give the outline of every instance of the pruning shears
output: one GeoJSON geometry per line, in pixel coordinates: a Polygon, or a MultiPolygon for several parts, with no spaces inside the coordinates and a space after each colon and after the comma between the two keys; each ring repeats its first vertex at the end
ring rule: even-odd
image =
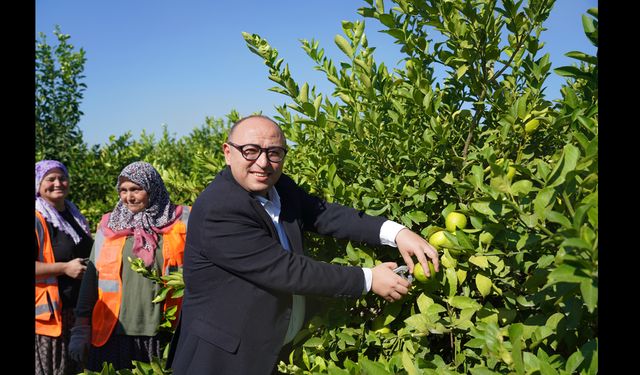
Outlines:
{"type": "Polygon", "coordinates": [[[409,272],[409,268],[407,265],[403,265],[394,269],[393,272],[397,274],[407,280],[408,280],[410,284],[411,284],[413,280],[413,275],[409,272]]]}

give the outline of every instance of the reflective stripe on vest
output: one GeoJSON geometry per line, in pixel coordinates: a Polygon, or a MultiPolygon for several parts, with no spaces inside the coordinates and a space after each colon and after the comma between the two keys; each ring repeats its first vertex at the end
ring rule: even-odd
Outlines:
{"type": "MultiPolygon", "coordinates": [[[[59,294],[57,276],[51,276],[47,277],[35,277],[35,334],[57,337],[61,336],[62,328],[62,321],[61,314],[62,306],[59,294]]],[[[38,261],[45,263],[55,263],[55,259],[47,226],[44,218],[36,209],[35,214],[35,232],[38,243],[38,261]]]]}
{"type": "MultiPolygon", "coordinates": [[[[118,320],[122,295],[122,286],[121,273],[123,249],[126,241],[126,236],[116,237],[105,237],[100,228],[96,235],[95,244],[102,243],[101,247],[96,247],[96,268],[98,275],[98,299],[94,307],[92,315],[92,345],[98,347],[103,346],[109,339],[118,320]]],[[[186,223],[189,213],[189,207],[182,206],[183,210],[181,217],[171,226],[168,232],[162,234],[162,248],[163,260],[162,275],[166,275],[167,270],[179,269],[182,267],[184,247],[186,234],[186,223]]],[[[171,307],[177,305],[179,310],[181,306],[182,298],[173,299],[167,296],[164,306],[164,311],[171,307]]]]}
{"type": "MultiPolygon", "coordinates": [[[[180,219],[174,225],[171,231],[167,233],[163,236],[163,275],[167,275],[171,272],[182,271],[184,248],[186,237],[186,228],[190,211],[190,207],[182,206],[183,210],[180,219]]],[[[179,320],[183,297],[176,298],[172,298],[172,292],[169,292],[165,298],[164,309],[165,312],[174,306],[176,306],[175,320],[170,321],[173,330],[179,320]]]]}

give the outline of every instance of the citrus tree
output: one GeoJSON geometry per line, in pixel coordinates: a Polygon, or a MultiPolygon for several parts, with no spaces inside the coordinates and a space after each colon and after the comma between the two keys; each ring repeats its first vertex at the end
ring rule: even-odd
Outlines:
{"type": "MultiPolygon", "coordinates": [[[[288,98],[276,117],[291,144],[285,172],[312,194],[400,222],[439,246],[441,271],[428,279],[417,271],[410,294],[400,301],[389,303],[371,294],[356,300],[328,299],[308,300],[316,314],[296,337],[288,361],[278,365],[279,372],[293,374],[595,374],[598,364],[598,58],[579,51],[566,52],[577,64],[553,69],[548,54],[542,54],[544,25],[554,1],[441,0],[395,0],[391,9],[381,0],[365,0],[358,21],[344,21],[335,42],[343,55],[338,63],[327,57],[317,41],[301,41],[302,48],[333,85],[332,93],[320,93],[313,84],[296,82],[289,67],[270,44],[257,34],[243,33],[248,48],[262,59],[275,86],[271,89],[288,98]],[[365,19],[380,23],[401,48],[403,63],[394,68],[378,62],[365,34],[365,19]],[[549,100],[544,81],[553,73],[567,78],[557,100],[549,100]]],[[[175,203],[189,204],[225,164],[219,148],[231,123],[240,117],[234,110],[225,122],[208,118],[204,126],[179,141],[165,133],[157,143],[152,136],[134,142],[126,135],[92,151],[93,168],[109,168],[109,183],[94,181],[106,190],[114,187],[116,174],[131,160],[147,160],[159,169],[175,203]]],[[[306,237],[306,250],[316,258],[329,262],[369,267],[384,261],[402,261],[394,248],[369,246],[310,235],[306,237]]],[[[598,46],[598,9],[589,9],[582,19],[586,38],[598,46]]],[[[135,368],[117,373],[163,374],[164,358],[147,363],[134,362],[135,368]]],[[[156,299],[183,290],[180,276],[154,279],[164,285],[156,299]]],[[[104,197],[88,198],[84,207],[104,197]]],[[[103,373],[116,373],[106,363],[103,373]]]]}
{"type": "MultiPolygon", "coordinates": [[[[277,85],[271,89],[288,97],[291,102],[278,108],[278,118],[293,146],[288,158],[286,172],[313,194],[395,220],[428,237],[438,232],[448,242],[440,249],[442,269],[434,284],[416,283],[406,299],[392,304],[370,295],[355,301],[324,301],[325,307],[297,337],[288,363],[280,363],[279,370],[286,373],[381,374],[478,373],[597,373],[598,202],[597,131],[597,58],[578,51],[567,53],[581,64],[552,71],[548,54],[541,54],[543,27],[554,1],[421,1],[399,0],[388,10],[383,1],[366,0],[358,14],[380,22],[405,54],[403,67],[392,69],[374,60],[374,48],[368,45],[364,20],[342,23],[343,34],[334,38],[343,55],[342,62],[334,63],[316,41],[302,41],[302,47],[334,86],[332,94],[318,93],[313,85],[296,83],[288,66],[266,40],[255,34],[243,33],[250,50],[258,55],[269,69],[269,78],[277,85]],[[544,80],[553,73],[568,77],[558,101],[546,100],[544,80]],[[445,218],[453,211],[466,216],[471,226],[446,231],[445,218]]],[[[384,260],[400,260],[395,249],[370,247],[309,236],[307,250],[325,261],[369,267],[384,260]]],[[[586,36],[597,46],[597,9],[591,9],[583,19],[586,36]]]]}
{"type": "Polygon", "coordinates": [[[35,162],[45,159],[53,159],[61,161],[69,170],[72,187],[69,199],[75,202],[75,198],[84,196],[81,191],[74,191],[75,183],[84,179],[82,175],[82,166],[87,147],[83,140],[81,131],[77,125],[83,113],[79,109],[85,88],[84,77],[85,52],[82,48],[76,49],[70,40],[70,35],[62,33],[58,25],[53,32],[55,39],[54,43],[50,43],[44,33],[39,33],[35,43],[35,162]]]}

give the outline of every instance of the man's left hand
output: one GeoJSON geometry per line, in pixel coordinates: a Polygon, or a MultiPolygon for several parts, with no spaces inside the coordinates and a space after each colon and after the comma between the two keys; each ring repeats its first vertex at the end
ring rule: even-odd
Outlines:
{"type": "Polygon", "coordinates": [[[421,264],[424,271],[427,276],[430,276],[430,272],[427,263],[427,258],[430,259],[433,264],[435,271],[439,272],[439,257],[436,249],[423,238],[406,227],[398,232],[395,240],[399,251],[402,256],[411,273],[413,272],[414,264],[412,256],[415,256],[421,264]]]}

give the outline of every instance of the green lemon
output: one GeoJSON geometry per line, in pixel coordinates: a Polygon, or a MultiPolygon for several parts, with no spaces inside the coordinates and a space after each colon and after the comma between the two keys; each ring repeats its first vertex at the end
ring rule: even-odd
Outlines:
{"type": "Polygon", "coordinates": [[[444,231],[440,230],[432,234],[429,238],[428,242],[437,249],[440,249],[441,247],[445,247],[449,248],[453,245],[449,239],[445,236],[444,231]]]}
{"type": "Polygon", "coordinates": [[[467,219],[465,215],[457,212],[450,212],[445,219],[445,223],[446,229],[450,232],[455,232],[457,228],[462,229],[466,227],[467,223],[467,219]]]}
{"type": "Polygon", "coordinates": [[[479,237],[481,243],[484,244],[490,244],[494,237],[490,232],[482,232],[479,237]]]}
{"type": "Polygon", "coordinates": [[[414,265],[413,274],[416,280],[422,283],[425,283],[431,279],[431,280],[435,279],[435,274],[436,272],[432,262],[431,261],[427,261],[430,273],[430,276],[427,276],[425,273],[421,263],[418,263],[414,265]]]}
{"type": "Polygon", "coordinates": [[[539,120],[537,119],[531,119],[526,123],[524,127],[525,131],[527,134],[531,134],[533,132],[538,128],[539,124],[539,120]]]}

